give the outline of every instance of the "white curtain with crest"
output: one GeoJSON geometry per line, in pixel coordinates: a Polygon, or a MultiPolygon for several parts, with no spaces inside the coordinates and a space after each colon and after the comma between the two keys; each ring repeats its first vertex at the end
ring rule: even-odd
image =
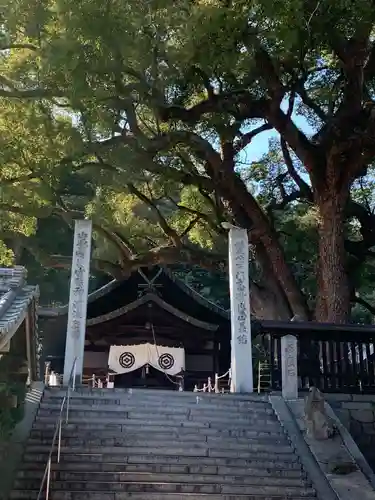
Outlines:
{"type": "Polygon", "coordinates": [[[134,371],[148,364],[154,368],[165,373],[172,376],[176,375],[185,369],[185,352],[183,348],[173,348],[146,343],[146,344],[119,346],[110,346],[108,366],[110,370],[117,374],[122,374],[134,371]]]}

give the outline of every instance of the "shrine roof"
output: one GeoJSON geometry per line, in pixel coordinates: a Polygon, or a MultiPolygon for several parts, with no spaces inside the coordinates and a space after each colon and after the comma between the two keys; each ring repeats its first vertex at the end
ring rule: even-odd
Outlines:
{"type": "Polygon", "coordinates": [[[39,290],[37,286],[30,286],[26,284],[26,269],[20,266],[12,268],[0,268],[0,348],[8,343],[25,318],[28,307],[32,300],[37,298],[39,294],[39,290]]]}
{"type": "MultiPolygon", "coordinates": [[[[123,315],[127,310],[125,306],[136,303],[139,298],[151,293],[157,296],[174,309],[207,324],[219,324],[229,321],[229,312],[205,298],[178,278],[174,276],[172,272],[164,268],[155,267],[150,269],[141,269],[122,281],[113,280],[89,295],[87,313],[88,324],[94,318],[100,317],[123,308],[123,315]]],[[[39,308],[39,315],[43,317],[52,317],[68,314],[68,305],[55,308],[39,308]]]]}
{"type": "Polygon", "coordinates": [[[118,309],[100,316],[95,317],[87,320],[87,326],[90,326],[114,319],[136,309],[142,305],[151,303],[155,304],[169,313],[198,328],[214,331],[217,330],[218,326],[204,321],[199,320],[175,308],[153,293],[148,293],[140,297],[136,300],[118,309]]]}

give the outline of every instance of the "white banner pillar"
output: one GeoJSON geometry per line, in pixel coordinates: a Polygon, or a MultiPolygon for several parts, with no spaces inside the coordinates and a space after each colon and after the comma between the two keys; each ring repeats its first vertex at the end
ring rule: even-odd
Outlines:
{"type": "Polygon", "coordinates": [[[232,377],[231,392],[244,393],[253,393],[252,343],[251,334],[250,296],[249,289],[249,254],[247,230],[230,226],[229,235],[229,269],[230,291],[231,317],[231,361],[232,377]]]}
{"type": "Polygon", "coordinates": [[[87,308],[88,288],[90,268],[91,241],[92,237],[92,220],[76,220],[75,225],[70,290],[65,355],[63,382],[67,386],[72,371],[74,360],[77,359],[75,372],[76,374],[76,383],[82,383],[83,363],[85,339],[87,308]]]}

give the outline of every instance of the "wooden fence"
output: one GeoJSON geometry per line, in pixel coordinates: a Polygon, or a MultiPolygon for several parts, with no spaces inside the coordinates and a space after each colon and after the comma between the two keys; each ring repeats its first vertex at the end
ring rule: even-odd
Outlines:
{"type": "Polygon", "coordinates": [[[375,394],[375,328],[350,325],[345,326],[308,323],[300,324],[294,322],[288,332],[273,328],[268,328],[268,331],[263,330],[262,341],[265,350],[268,354],[268,361],[270,369],[271,390],[281,390],[281,337],[287,333],[296,336],[298,344],[298,369],[299,381],[301,390],[307,389],[313,385],[325,392],[358,393],[368,393],[375,394]]]}

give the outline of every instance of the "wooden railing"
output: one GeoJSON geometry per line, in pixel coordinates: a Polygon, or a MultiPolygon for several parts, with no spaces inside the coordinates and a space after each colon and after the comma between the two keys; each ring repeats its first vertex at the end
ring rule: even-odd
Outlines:
{"type": "MultiPolygon", "coordinates": [[[[294,328],[290,333],[297,338],[298,346],[298,367],[299,385],[301,390],[314,386],[325,392],[364,393],[375,393],[375,328],[350,327],[328,326],[325,330],[322,326],[314,328],[313,324],[311,330],[297,332],[294,328]]],[[[271,386],[273,390],[281,390],[281,340],[283,333],[271,331],[262,335],[262,341],[264,348],[267,353],[269,362],[271,379],[271,386]]]]}

